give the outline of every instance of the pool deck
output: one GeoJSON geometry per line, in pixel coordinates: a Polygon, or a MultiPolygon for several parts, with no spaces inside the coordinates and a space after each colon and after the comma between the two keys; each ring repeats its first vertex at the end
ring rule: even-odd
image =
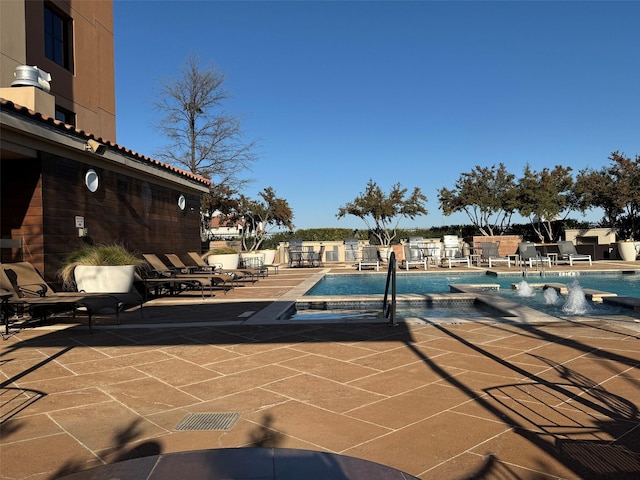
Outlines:
{"type": "MultiPolygon", "coordinates": [[[[0,355],[2,390],[0,437],[0,479],[51,479],[127,459],[174,452],[237,447],[281,447],[337,453],[381,463],[423,479],[499,478],[518,479],[638,478],[640,464],[640,315],[630,310],[629,316],[558,319],[523,310],[521,317],[452,318],[399,324],[343,322],[316,324],[277,320],[325,271],[358,273],[352,267],[279,269],[279,274],[204,299],[197,293],[157,299],[121,315],[122,325],[114,325],[113,315],[98,316],[93,335],[75,319],[58,318],[48,326],[20,329],[2,341],[0,355]],[[227,429],[196,431],[175,428],[186,415],[197,413],[238,413],[238,421],[227,429]]],[[[602,261],[590,266],[554,266],[551,271],[640,270],[640,262],[602,261]]],[[[216,478],[216,467],[211,465],[210,478],[216,478]]],[[[497,272],[517,271],[500,266],[497,272]]],[[[449,269],[435,268],[429,271],[443,273],[449,269]]],[[[334,478],[342,478],[337,464],[334,478]]]]}

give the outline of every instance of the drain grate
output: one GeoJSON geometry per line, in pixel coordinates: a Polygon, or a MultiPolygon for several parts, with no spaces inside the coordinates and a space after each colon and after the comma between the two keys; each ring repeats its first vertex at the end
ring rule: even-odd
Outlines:
{"type": "Polygon", "coordinates": [[[224,431],[229,430],[235,425],[240,416],[240,413],[233,412],[229,413],[206,413],[188,414],[176,425],[175,429],[178,430],[201,431],[207,431],[220,430],[224,431]]]}

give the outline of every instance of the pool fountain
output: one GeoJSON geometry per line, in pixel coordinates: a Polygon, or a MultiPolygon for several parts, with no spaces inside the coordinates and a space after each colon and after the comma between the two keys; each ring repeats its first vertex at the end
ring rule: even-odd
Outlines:
{"type": "Polygon", "coordinates": [[[535,292],[531,286],[524,280],[518,284],[517,292],[517,296],[522,297],[531,297],[535,295],[535,292]]]}
{"type": "Polygon", "coordinates": [[[558,299],[558,295],[557,291],[553,288],[547,288],[546,290],[545,288],[543,295],[545,299],[545,303],[548,305],[554,305],[557,303],[558,299]]]}
{"type": "Polygon", "coordinates": [[[562,309],[563,313],[574,315],[583,315],[590,312],[591,308],[587,301],[583,290],[577,280],[567,285],[568,293],[567,299],[562,309]]]}

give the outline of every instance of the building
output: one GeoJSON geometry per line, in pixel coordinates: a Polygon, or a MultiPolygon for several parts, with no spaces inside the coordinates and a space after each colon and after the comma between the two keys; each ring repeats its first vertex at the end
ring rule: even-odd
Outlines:
{"type": "Polygon", "coordinates": [[[141,253],[177,253],[200,249],[200,196],[210,188],[209,180],[141,155],[115,142],[115,105],[112,14],[112,0],[83,1],[79,0],[1,0],[0,7],[0,215],[1,262],[8,262],[25,259],[39,268],[48,280],[53,281],[64,257],[83,243],[121,243],[131,250],[141,253]],[[14,70],[25,66],[26,80],[15,83],[14,70]],[[51,73],[50,92],[47,88],[47,73],[51,73]]]}
{"type": "Polygon", "coordinates": [[[85,132],[116,142],[116,115],[112,0],[63,0],[46,1],[34,0],[1,0],[0,5],[0,87],[8,87],[13,83],[15,68],[23,65],[36,66],[51,74],[50,92],[55,99],[54,118],[85,132]]]}

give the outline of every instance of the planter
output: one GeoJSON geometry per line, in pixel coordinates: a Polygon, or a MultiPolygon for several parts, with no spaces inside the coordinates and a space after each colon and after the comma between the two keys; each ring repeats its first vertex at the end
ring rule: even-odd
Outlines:
{"type": "Polygon", "coordinates": [[[210,255],[206,257],[207,263],[211,266],[215,266],[224,270],[233,270],[238,268],[239,261],[240,255],[237,253],[233,254],[216,254],[210,255]]]}
{"type": "Polygon", "coordinates": [[[631,241],[621,241],[617,243],[618,249],[620,257],[624,261],[635,261],[637,254],[635,243],[631,241]]]}
{"type": "Polygon", "coordinates": [[[264,258],[264,262],[263,260],[264,265],[273,265],[275,260],[276,250],[272,249],[269,249],[265,250],[261,250],[257,252],[263,254],[264,258]]]}
{"type": "Polygon", "coordinates": [[[77,265],[74,270],[74,276],[78,291],[83,291],[89,293],[130,293],[134,278],[135,266],[131,265],[115,266],[99,266],[77,265]]]}
{"type": "Polygon", "coordinates": [[[393,250],[391,246],[379,246],[378,249],[379,255],[382,262],[388,262],[388,261],[390,254],[393,250]]]}

